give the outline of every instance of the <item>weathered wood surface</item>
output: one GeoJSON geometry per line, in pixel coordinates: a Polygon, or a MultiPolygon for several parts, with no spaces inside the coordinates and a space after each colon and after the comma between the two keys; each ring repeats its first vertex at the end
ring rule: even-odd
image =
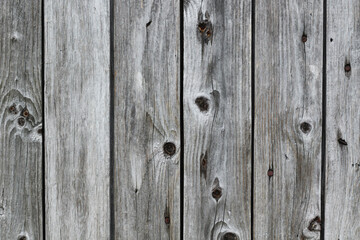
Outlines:
{"type": "Polygon", "coordinates": [[[323,1],[319,0],[299,1],[286,1],[273,0],[269,1],[256,1],[255,20],[255,99],[254,164],[254,239],[320,239],[321,193],[321,151],[322,129],[322,105],[323,1]]]}
{"type": "Polygon", "coordinates": [[[159,1],[155,0],[135,1],[115,0],[114,15],[114,45],[115,49],[114,54],[115,88],[114,92],[115,130],[114,134],[115,138],[114,202],[115,206],[115,239],[180,239],[180,111],[180,82],[179,59],[180,49],[179,45],[180,35],[179,28],[180,14],[178,1],[159,1]]]}
{"type": "Polygon", "coordinates": [[[24,1],[2,0],[0,4],[0,50],[1,54],[0,61],[0,142],[0,239],[20,239],[22,235],[32,239],[43,239],[42,232],[42,146],[42,90],[41,67],[41,5],[39,1],[24,1]]]}
{"type": "Polygon", "coordinates": [[[65,1],[50,0],[45,2],[45,119],[46,199],[46,239],[110,239],[109,178],[109,136],[110,72],[110,28],[109,1],[97,0],[83,1],[79,0],[65,1]]]}
{"type": "Polygon", "coordinates": [[[360,161],[359,157],[360,141],[359,132],[360,134],[360,66],[360,2],[355,0],[328,0],[327,7],[327,64],[326,68],[327,72],[327,88],[326,94],[327,102],[326,106],[327,110],[326,119],[326,147],[325,216],[325,239],[338,239],[342,240],[353,239],[360,239],[360,212],[359,203],[360,197],[359,176],[360,161]]]}
{"type": "Polygon", "coordinates": [[[184,139],[185,151],[184,156],[184,239],[250,239],[251,235],[251,66],[251,0],[231,1],[231,2],[211,0],[203,1],[184,1],[184,139]]]}

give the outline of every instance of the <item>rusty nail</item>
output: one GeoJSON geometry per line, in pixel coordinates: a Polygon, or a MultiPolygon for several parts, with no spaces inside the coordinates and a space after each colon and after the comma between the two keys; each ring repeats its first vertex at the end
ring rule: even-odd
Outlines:
{"type": "Polygon", "coordinates": [[[340,138],[339,137],[338,142],[342,145],[349,145],[347,143],[344,139],[340,138]]]}
{"type": "Polygon", "coordinates": [[[26,109],[25,108],[22,112],[22,116],[27,117],[29,116],[29,111],[26,109]]]}
{"type": "Polygon", "coordinates": [[[273,169],[269,169],[267,173],[268,176],[271,177],[275,174],[274,173],[273,169]]]}
{"type": "Polygon", "coordinates": [[[346,64],[344,68],[345,72],[350,72],[351,70],[351,65],[350,64],[346,64]]]}
{"type": "Polygon", "coordinates": [[[170,142],[166,142],[163,146],[164,153],[170,156],[174,155],[176,151],[176,147],[174,143],[170,142]]]}
{"type": "Polygon", "coordinates": [[[16,107],[14,106],[10,106],[9,108],[9,112],[15,114],[16,114],[16,107]]]}
{"type": "Polygon", "coordinates": [[[20,118],[18,119],[18,123],[20,126],[24,126],[25,124],[25,119],[24,118],[20,118]]]}
{"type": "Polygon", "coordinates": [[[302,37],[302,41],[303,43],[307,42],[307,35],[304,34],[302,37]]]}
{"type": "Polygon", "coordinates": [[[167,216],[165,218],[165,224],[170,224],[170,218],[171,217],[167,216]]]}
{"type": "Polygon", "coordinates": [[[210,37],[211,35],[211,31],[209,29],[207,32],[207,37],[210,37]]]}

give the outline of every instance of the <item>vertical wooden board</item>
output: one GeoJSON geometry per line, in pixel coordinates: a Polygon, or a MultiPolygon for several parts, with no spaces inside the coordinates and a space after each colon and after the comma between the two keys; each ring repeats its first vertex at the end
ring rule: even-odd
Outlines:
{"type": "Polygon", "coordinates": [[[180,35],[180,28],[179,1],[166,1],[150,0],[136,1],[114,0],[114,48],[115,94],[114,92],[115,116],[114,126],[115,130],[114,160],[115,164],[114,190],[115,228],[115,239],[180,239],[180,101],[179,43],[180,35]]]}
{"type": "Polygon", "coordinates": [[[184,147],[184,239],[251,239],[251,234],[251,0],[245,0],[237,1],[198,0],[184,2],[184,147]]]}
{"type": "Polygon", "coordinates": [[[254,239],[320,239],[321,191],[321,152],[322,130],[322,102],[323,28],[323,0],[312,0],[302,1],[294,0],[288,1],[272,0],[270,1],[256,1],[255,12],[255,109],[254,156],[254,239]]]}
{"type": "Polygon", "coordinates": [[[327,87],[326,92],[327,96],[326,133],[326,162],[325,215],[325,239],[360,239],[360,212],[359,208],[360,190],[359,182],[360,178],[359,170],[360,166],[360,140],[359,136],[360,128],[360,78],[360,2],[355,0],[327,0],[327,87]],[[351,69],[345,69],[348,63],[351,69]]]}
{"type": "Polygon", "coordinates": [[[0,63],[0,184],[0,239],[19,239],[22,235],[31,239],[43,239],[42,232],[42,143],[42,112],[41,45],[42,40],[41,29],[41,3],[37,1],[24,1],[2,0],[0,4],[0,50],[1,54],[0,63]]]}
{"type": "Polygon", "coordinates": [[[110,239],[109,182],[109,138],[109,115],[110,93],[109,89],[110,77],[110,44],[110,28],[109,1],[99,0],[80,1],[82,0],[64,1],[50,0],[45,2],[45,123],[46,193],[46,239],[110,239]]]}

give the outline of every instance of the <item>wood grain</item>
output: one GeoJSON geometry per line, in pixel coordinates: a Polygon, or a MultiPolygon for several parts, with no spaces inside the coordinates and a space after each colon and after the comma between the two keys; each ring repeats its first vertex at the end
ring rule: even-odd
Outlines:
{"type": "Polygon", "coordinates": [[[360,140],[359,136],[360,130],[360,110],[359,106],[360,100],[360,27],[359,23],[360,19],[360,2],[352,0],[348,1],[344,0],[340,1],[328,0],[327,7],[327,64],[326,68],[327,72],[327,102],[326,107],[327,111],[326,118],[326,156],[325,223],[325,239],[339,239],[343,240],[352,239],[360,239],[360,212],[359,208],[360,190],[359,185],[360,177],[359,173],[360,163],[360,140]],[[351,68],[349,72],[345,72],[345,65],[349,64],[351,68]]]}
{"type": "Polygon", "coordinates": [[[110,59],[110,26],[109,1],[98,0],[80,1],[82,0],[64,1],[50,0],[45,2],[45,123],[46,195],[46,239],[110,239],[109,160],[110,156],[109,114],[110,94],[109,89],[110,77],[109,73],[110,59]]]}
{"type": "Polygon", "coordinates": [[[170,1],[147,0],[137,1],[114,0],[114,17],[114,48],[115,91],[114,96],[115,110],[115,143],[114,147],[115,175],[114,197],[115,211],[115,239],[180,239],[180,111],[180,86],[179,57],[180,51],[179,42],[180,36],[179,29],[179,4],[178,0],[170,1]],[[164,151],[164,143],[167,143],[164,151]]]}
{"type": "Polygon", "coordinates": [[[42,108],[41,45],[42,40],[41,27],[41,5],[39,1],[24,1],[2,0],[0,4],[0,50],[1,54],[0,61],[0,182],[0,239],[18,239],[23,236],[33,239],[43,239],[42,232],[43,221],[42,216],[42,137],[41,133],[42,125],[42,108]]]}
{"type": "Polygon", "coordinates": [[[294,0],[288,1],[273,0],[269,1],[256,1],[255,18],[255,118],[254,147],[254,239],[320,239],[321,193],[321,151],[322,129],[322,110],[323,22],[323,1],[318,0],[298,1],[294,0]]]}
{"type": "Polygon", "coordinates": [[[251,0],[234,1],[196,0],[184,2],[184,139],[184,239],[251,239],[251,234],[251,0]]]}

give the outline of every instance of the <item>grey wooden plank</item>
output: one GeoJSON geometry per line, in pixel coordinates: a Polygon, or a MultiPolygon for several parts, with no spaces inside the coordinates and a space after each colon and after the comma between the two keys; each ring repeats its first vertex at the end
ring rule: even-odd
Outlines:
{"type": "Polygon", "coordinates": [[[180,99],[179,44],[180,34],[179,1],[166,1],[148,0],[136,1],[114,0],[114,17],[114,54],[115,88],[114,92],[115,116],[114,124],[115,132],[114,158],[115,164],[114,188],[115,220],[115,239],[180,239],[180,99]],[[164,151],[164,143],[168,143],[164,151]]]}
{"type": "Polygon", "coordinates": [[[109,115],[110,93],[109,89],[110,77],[110,45],[110,26],[109,1],[101,0],[95,0],[83,1],[79,0],[65,1],[50,0],[45,2],[45,117],[45,134],[46,142],[45,146],[46,196],[46,239],[110,239],[109,178],[109,138],[109,115]]]}
{"type": "Polygon", "coordinates": [[[42,90],[41,67],[41,42],[42,38],[41,29],[41,5],[39,1],[24,1],[2,0],[0,4],[0,106],[0,229],[0,239],[20,239],[23,235],[29,239],[43,239],[42,232],[42,142],[42,90]]]}
{"type": "Polygon", "coordinates": [[[184,130],[184,239],[251,239],[251,234],[251,0],[234,1],[200,0],[184,1],[184,130]]]}
{"type": "Polygon", "coordinates": [[[320,239],[321,205],[321,151],[322,129],[322,98],[323,0],[300,1],[296,0],[286,1],[272,0],[270,1],[256,1],[255,14],[255,109],[254,156],[254,239],[320,239]]]}
{"type": "Polygon", "coordinates": [[[326,159],[325,218],[325,239],[360,239],[360,212],[359,207],[360,189],[358,184],[360,180],[359,170],[360,164],[360,140],[359,136],[360,128],[360,110],[359,106],[360,100],[360,27],[359,23],[360,19],[360,2],[355,0],[328,0],[327,5],[327,75],[326,134],[326,159]],[[350,69],[345,69],[346,64],[350,64],[350,69]]]}

